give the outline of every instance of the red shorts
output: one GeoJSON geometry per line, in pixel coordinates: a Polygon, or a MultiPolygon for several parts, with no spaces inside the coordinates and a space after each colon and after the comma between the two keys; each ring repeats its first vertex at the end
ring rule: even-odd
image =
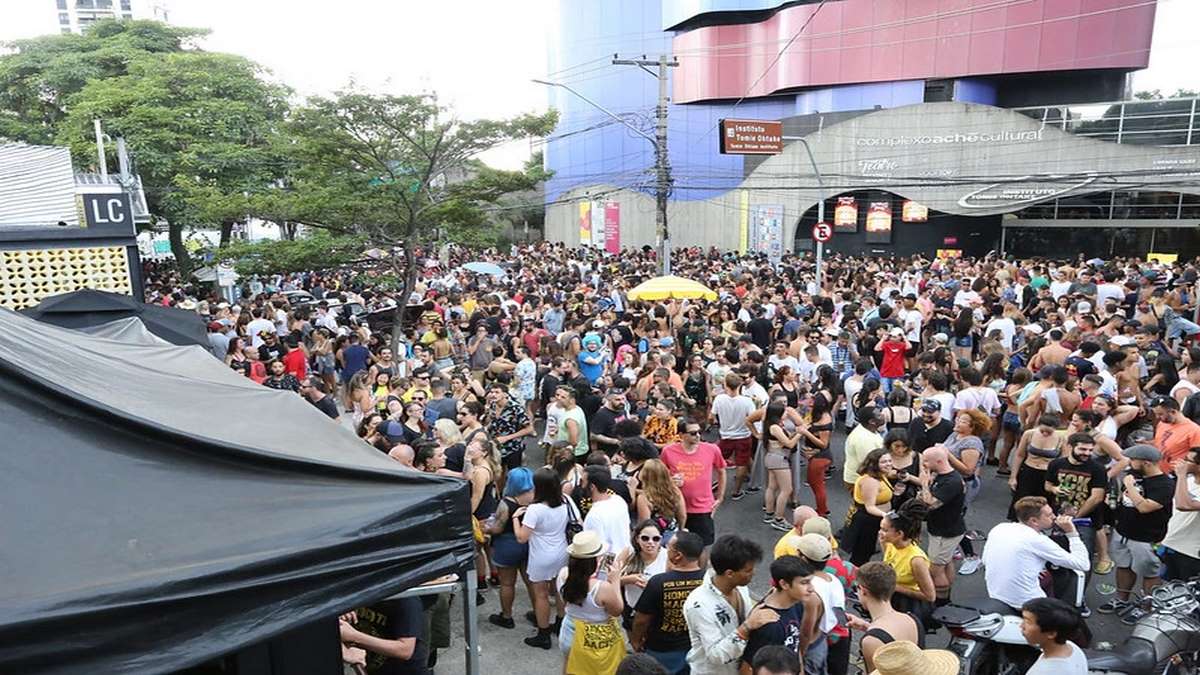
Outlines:
{"type": "Polygon", "coordinates": [[[735,467],[750,466],[753,458],[753,447],[754,439],[750,437],[739,439],[720,439],[718,444],[727,463],[735,467]]]}

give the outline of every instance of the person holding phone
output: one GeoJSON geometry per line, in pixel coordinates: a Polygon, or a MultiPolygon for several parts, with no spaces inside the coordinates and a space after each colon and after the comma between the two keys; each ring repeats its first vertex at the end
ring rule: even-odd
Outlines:
{"type": "Polygon", "coordinates": [[[624,605],[620,589],[620,580],[614,564],[614,556],[597,532],[585,530],[575,535],[567,549],[569,557],[567,564],[558,575],[557,584],[567,610],[559,634],[559,644],[566,657],[566,673],[600,673],[613,672],[626,654],[624,634],[617,619],[621,615],[624,605]]]}

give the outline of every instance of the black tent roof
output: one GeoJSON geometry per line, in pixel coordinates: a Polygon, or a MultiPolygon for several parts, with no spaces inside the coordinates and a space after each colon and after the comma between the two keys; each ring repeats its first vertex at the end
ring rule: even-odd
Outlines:
{"type": "Polygon", "coordinates": [[[178,345],[196,345],[209,348],[205,320],[193,311],[143,303],[132,296],[93,289],[83,289],[47,297],[34,307],[23,309],[23,313],[39,321],[62,327],[77,329],[95,326],[130,317],[137,317],[151,333],[170,343],[178,345]]]}
{"type": "Polygon", "coordinates": [[[466,482],[407,471],[293,394],[251,385],[215,360],[209,374],[194,348],[125,343],[61,329],[0,309],[0,505],[5,515],[0,521],[0,673],[161,672],[187,667],[471,565],[473,549],[466,482]]]}

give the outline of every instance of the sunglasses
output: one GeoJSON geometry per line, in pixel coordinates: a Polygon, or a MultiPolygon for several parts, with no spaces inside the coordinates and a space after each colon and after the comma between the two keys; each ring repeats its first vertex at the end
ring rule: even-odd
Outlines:
{"type": "Polygon", "coordinates": [[[662,537],[660,536],[643,535],[639,535],[639,540],[643,542],[652,543],[650,542],[656,543],[661,541],[662,537]]]}
{"type": "Polygon", "coordinates": [[[680,433],[687,435],[696,435],[700,434],[700,429],[685,429],[680,433]]]}

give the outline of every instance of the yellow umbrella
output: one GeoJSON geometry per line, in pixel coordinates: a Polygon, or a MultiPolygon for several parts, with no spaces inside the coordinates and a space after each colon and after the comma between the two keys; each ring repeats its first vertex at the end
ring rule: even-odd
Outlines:
{"type": "Polygon", "coordinates": [[[700,283],[689,279],[675,276],[662,276],[645,281],[629,291],[627,295],[630,300],[661,300],[670,298],[681,299],[685,298],[692,299],[701,298],[711,301],[716,301],[718,297],[717,293],[700,283]]]}

